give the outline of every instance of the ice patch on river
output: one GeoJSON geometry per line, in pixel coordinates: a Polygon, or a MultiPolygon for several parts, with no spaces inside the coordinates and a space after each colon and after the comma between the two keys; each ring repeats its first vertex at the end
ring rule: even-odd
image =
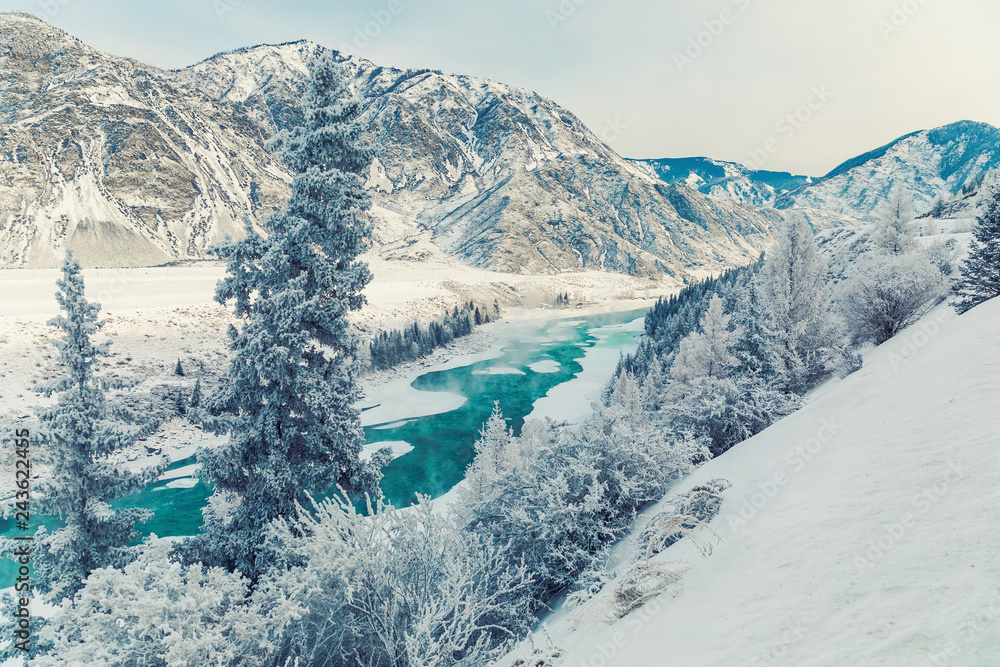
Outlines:
{"type": "Polygon", "coordinates": [[[587,349],[583,358],[579,360],[582,370],[571,380],[558,385],[549,390],[547,394],[533,403],[533,409],[526,419],[549,419],[577,424],[592,414],[591,404],[599,400],[602,392],[613,374],[622,355],[634,353],[639,340],[635,337],[627,345],[611,345],[608,340],[621,332],[638,332],[643,330],[645,318],[638,318],[629,323],[605,326],[593,329],[589,333],[598,339],[597,343],[587,349]]]}
{"type": "Polygon", "coordinates": [[[537,362],[529,365],[528,368],[536,373],[557,373],[561,367],[560,363],[551,359],[537,362]]]}

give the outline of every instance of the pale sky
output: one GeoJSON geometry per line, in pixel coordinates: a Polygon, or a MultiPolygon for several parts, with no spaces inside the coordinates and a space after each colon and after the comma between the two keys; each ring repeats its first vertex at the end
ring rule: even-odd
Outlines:
{"type": "Polygon", "coordinates": [[[821,176],[841,162],[909,132],[967,119],[1000,124],[1000,4],[993,0],[511,0],[287,0],[282,3],[245,0],[0,0],[0,8],[33,13],[99,49],[170,69],[192,64],[225,49],[306,38],[391,66],[432,68],[485,77],[535,90],[568,108],[623,156],[641,158],[707,156],[775,169],[821,176]]]}

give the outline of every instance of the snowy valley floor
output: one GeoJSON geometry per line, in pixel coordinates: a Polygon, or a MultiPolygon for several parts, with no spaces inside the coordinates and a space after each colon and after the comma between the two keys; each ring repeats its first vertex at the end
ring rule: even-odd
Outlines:
{"type": "MultiPolygon", "coordinates": [[[[681,493],[715,478],[730,480],[719,515],[699,535],[714,544],[713,554],[703,558],[686,538],[654,558],[691,563],[679,586],[612,624],[598,621],[607,602],[600,597],[574,611],[557,610],[545,625],[564,657],[549,664],[571,667],[610,665],[622,667],[780,665],[808,666],[943,665],[1000,666],[1000,537],[996,529],[1000,497],[1000,298],[956,318],[946,305],[880,347],[867,351],[863,369],[819,388],[802,409],[697,470],[672,491],[681,493]]],[[[537,647],[548,645],[544,631],[533,638],[537,647]]],[[[528,647],[523,646],[500,665],[508,665],[528,647]]]]}

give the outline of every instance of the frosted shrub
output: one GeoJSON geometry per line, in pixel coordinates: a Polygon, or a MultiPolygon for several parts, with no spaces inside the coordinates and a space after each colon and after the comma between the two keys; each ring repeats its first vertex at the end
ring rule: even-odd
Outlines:
{"type": "Polygon", "coordinates": [[[696,486],[686,493],[677,495],[670,504],[670,509],[653,517],[639,536],[639,549],[646,560],[659,553],[683,537],[691,538],[702,553],[707,556],[711,551],[711,544],[696,536],[693,531],[701,525],[710,522],[719,512],[722,500],[721,493],[732,485],[725,479],[714,479],[704,485],[696,486]]]}
{"type": "Polygon", "coordinates": [[[335,666],[366,667],[440,667],[484,665],[508,651],[512,642],[527,633],[530,576],[524,567],[512,562],[503,547],[473,534],[459,532],[447,518],[435,514],[427,501],[399,512],[378,502],[366,516],[344,499],[334,498],[315,505],[315,513],[280,525],[273,532],[287,561],[287,569],[273,574],[283,595],[308,608],[308,613],[292,625],[282,647],[281,659],[305,667],[335,666]]]}
{"type": "Polygon", "coordinates": [[[200,564],[184,566],[169,558],[169,542],[153,538],[147,543],[141,556],[122,570],[107,568],[93,571],[75,597],[67,600],[41,632],[40,642],[52,644],[48,654],[31,661],[33,666],[84,665],[91,667],[261,667],[272,664],[283,628],[303,610],[265,588],[250,596],[248,580],[219,568],[206,568],[200,564]]]}
{"type": "Polygon", "coordinates": [[[946,293],[945,277],[921,252],[901,255],[889,255],[873,252],[862,256],[855,264],[848,279],[839,286],[839,304],[853,339],[858,342],[870,341],[878,345],[889,339],[927,313],[946,293]]]}
{"type": "Polygon", "coordinates": [[[514,438],[505,428],[498,409],[483,431],[476,458],[467,475],[467,484],[454,508],[459,521],[470,530],[510,546],[510,557],[524,562],[536,579],[533,592],[537,601],[543,601],[575,582],[603,549],[623,534],[631,525],[638,508],[661,497],[668,485],[691,469],[693,461],[708,458],[702,443],[689,438],[668,439],[663,429],[655,425],[644,407],[647,396],[634,377],[624,372],[616,380],[607,405],[596,405],[594,415],[576,431],[557,432],[544,422],[527,422],[520,437],[514,438]]]}

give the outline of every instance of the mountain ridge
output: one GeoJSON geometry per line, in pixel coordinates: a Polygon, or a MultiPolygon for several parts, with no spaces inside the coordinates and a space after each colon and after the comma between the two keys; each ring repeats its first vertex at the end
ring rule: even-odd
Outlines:
{"type": "MultiPolygon", "coordinates": [[[[0,70],[30,83],[13,92],[26,117],[5,119],[2,131],[13,154],[31,144],[25,123],[43,143],[33,149],[32,169],[18,159],[7,160],[7,188],[0,182],[0,262],[9,266],[52,265],[65,243],[87,246],[91,264],[145,263],[204,257],[206,247],[226,234],[240,234],[243,213],[261,227],[267,214],[281,206],[290,175],[263,147],[264,137],[295,122],[308,59],[325,48],[305,40],[243,48],[217,54],[184,69],[163,70],[97,52],[37,19],[4,17],[0,17],[0,70]],[[86,113],[64,126],[81,134],[88,151],[60,178],[51,170],[63,138],[46,133],[35,117],[66,105],[69,80],[75,80],[77,106],[86,113]],[[61,64],[41,69],[9,55],[34,42],[39,61],[61,64]],[[93,66],[84,72],[73,64],[85,61],[93,66]],[[146,159],[157,161],[155,168],[142,169],[146,159]],[[43,79],[58,85],[41,89],[43,79]]],[[[690,210],[681,217],[653,180],[598,140],[574,114],[534,92],[475,77],[378,66],[366,60],[338,55],[355,91],[363,99],[368,141],[378,150],[367,184],[373,196],[378,251],[389,258],[417,260],[444,255],[483,268],[529,273],[597,269],[642,275],[702,276],[754,258],[768,243],[782,215],[687,192],[671,195],[690,210]]]]}

